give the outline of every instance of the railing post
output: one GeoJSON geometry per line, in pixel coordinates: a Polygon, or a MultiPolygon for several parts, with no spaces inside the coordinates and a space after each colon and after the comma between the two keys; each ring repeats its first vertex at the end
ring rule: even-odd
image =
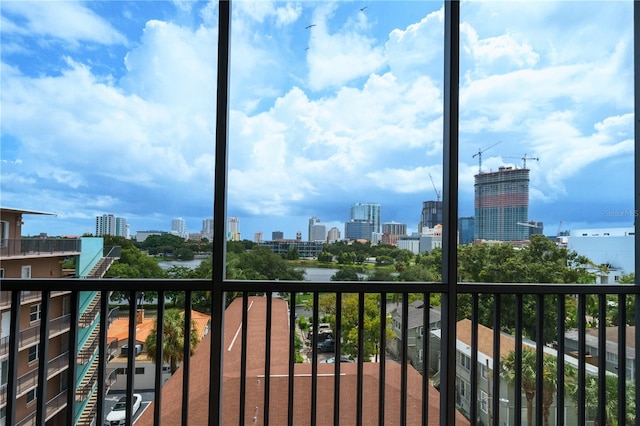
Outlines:
{"type": "Polygon", "coordinates": [[[41,425],[45,424],[46,418],[48,365],[49,333],[50,291],[46,290],[41,292],[41,306],[40,331],[38,369],[37,403],[36,418],[36,424],[41,425]]]}
{"type": "Polygon", "coordinates": [[[226,221],[227,158],[228,126],[229,66],[230,27],[231,21],[230,16],[231,0],[219,0],[218,6],[217,88],[216,115],[215,162],[214,183],[214,215],[213,266],[213,273],[211,285],[212,305],[211,350],[210,355],[211,365],[209,383],[209,424],[215,425],[222,424],[222,389],[223,361],[224,299],[223,283],[225,279],[226,221]]]}
{"type": "Polygon", "coordinates": [[[442,277],[447,289],[443,294],[442,307],[442,343],[440,401],[440,424],[444,426],[455,424],[455,391],[454,387],[456,375],[455,368],[456,338],[457,280],[457,237],[458,195],[458,158],[459,84],[459,36],[460,4],[458,0],[444,1],[444,64],[443,155],[444,185],[443,198],[443,226],[442,277]]]}
{"type": "Polygon", "coordinates": [[[11,294],[10,330],[9,337],[9,350],[7,388],[7,412],[6,421],[8,425],[16,424],[16,403],[17,385],[18,349],[20,325],[19,323],[20,319],[21,304],[20,301],[21,292],[17,290],[13,290],[11,294]]]}
{"type": "Polygon", "coordinates": [[[75,402],[76,382],[75,384],[77,366],[76,357],[78,350],[78,328],[79,306],[79,291],[73,291],[70,296],[70,304],[71,314],[73,317],[70,322],[70,327],[68,343],[68,353],[69,353],[67,377],[68,377],[67,396],[67,412],[69,424],[75,424],[75,411],[74,406],[75,402]]]}
{"type": "MultiPolygon", "coordinates": [[[[633,2],[634,65],[634,134],[634,199],[635,215],[636,219],[640,210],[640,114],[640,4],[637,0],[633,2]]],[[[640,272],[640,240],[637,233],[640,229],[640,225],[635,219],[634,224],[635,235],[634,238],[634,257],[635,285],[640,285],[638,275],[640,272]]],[[[636,384],[640,383],[640,357],[636,356],[634,370],[634,380],[636,384]]],[[[636,387],[635,398],[635,419],[640,418],[640,394],[636,387]]],[[[640,296],[635,294],[635,318],[640,319],[640,296]]],[[[640,348],[640,327],[635,326],[635,348],[640,348]]]]}

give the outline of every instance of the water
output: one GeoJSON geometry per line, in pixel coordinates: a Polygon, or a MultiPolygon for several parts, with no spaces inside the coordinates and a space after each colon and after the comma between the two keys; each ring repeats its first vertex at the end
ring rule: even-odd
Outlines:
{"type": "Polygon", "coordinates": [[[175,260],[167,261],[158,261],[158,265],[164,270],[167,270],[173,266],[182,266],[187,267],[193,269],[197,268],[204,259],[198,258],[192,260],[186,261],[175,260]]]}
{"type": "MultiPolygon", "coordinates": [[[[330,279],[340,269],[334,268],[301,267],[305,272],[305,281],[318,282],[328,282],[330,279]]],[[[158,261],[159,266],[164,270],[167,270],[173,266],[182,266],[194,269],[199,266],[203,259],[195,259],[187,261],[174,260],[168,261],[158,261]]],[[[357,274],[362,278],[366,278],[366,274],[361,274],[357,274]]]]}

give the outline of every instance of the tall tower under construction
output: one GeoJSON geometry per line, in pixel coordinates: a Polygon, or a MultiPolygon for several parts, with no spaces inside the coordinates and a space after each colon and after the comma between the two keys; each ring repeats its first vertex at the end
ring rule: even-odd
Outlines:
{"type": "Polygon", "coordinates": [[[497,172],[480,173],[475,176],[475,198],[474,202],[475,214],[474,240],[520,241],[529,239],[529,228],[525,225],[528,221],[529,181],[529,169],[524,168],[500,167],[497,172]]]}

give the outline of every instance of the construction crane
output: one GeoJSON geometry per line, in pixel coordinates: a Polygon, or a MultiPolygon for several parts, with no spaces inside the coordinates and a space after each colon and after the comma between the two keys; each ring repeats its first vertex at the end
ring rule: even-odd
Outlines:
{"type": "Polygon", "coordinates": [[[432,177],[430,173],[430,172],[428,173],[435,191],[437,199],[437,202],[441,201],[440,200],[441,194],[437,189],[432,177]]]}
{"type": "Polygon", "coordinates": [[[532,160],[539,161],[539,158],[537,157],[527,157],[527,156],[526,152],[523,157],[520,158],[523,160],[523,169],[526,169],[526,161],[528,160],[532,160]]]}
{"type": "Polygon", "coordinates": [[[483,150],[480,150],[479,148],[478,152],[473,155],[472,158],[475,158],[477,155],[478,159],[479,169],[478,174],[480,174],[482,173],[481,169],[482,161],[482,154],[491,148],[502,142],[500,141],[499,141],[488,147],[483,150]]]}
{"type": "Polygon", "coordinates": [[[539,161],[539,158],[535,157],[527,157],[527,154],[523,154],[525,155],[521,157],[508,156],[502,157],[505,158],[515,159],[517,158],[521,159],[523,162],[523,169],[526,169],[526,161],[528,160],[532,160],[539,161]]]}

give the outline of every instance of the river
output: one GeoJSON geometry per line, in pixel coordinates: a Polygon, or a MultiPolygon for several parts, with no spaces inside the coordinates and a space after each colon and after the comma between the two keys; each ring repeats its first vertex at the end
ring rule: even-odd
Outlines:
{"type": "MultiPolygon", "coordinates": [[[[330,279],[339,269],[335,268],[325,268],[305,267],[301,267],[305,272],[305,281],[318,282],[328,282],[330,279]]],[[[203,259],[192,259],[194,260],[184,261],[175,260],[169,261],[158,261],[159,266],[164,270],[166,270],[173,266],[182,266],[194,269],[201,263],[203,259]]],[[[362,278],[367,276],[363,274],[358,274],[362,278]]]]}

